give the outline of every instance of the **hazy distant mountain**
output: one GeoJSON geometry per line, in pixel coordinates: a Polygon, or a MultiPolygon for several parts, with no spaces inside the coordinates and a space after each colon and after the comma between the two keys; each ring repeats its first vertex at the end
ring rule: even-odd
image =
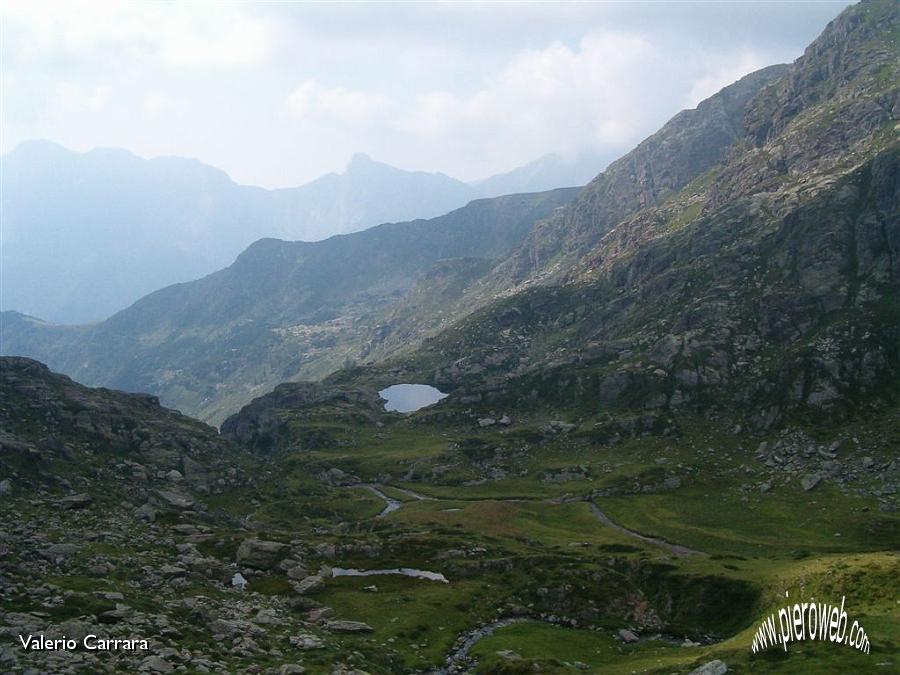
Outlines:
{"type": "Polygon", "coordinates": [[[357,154],[342,174],[329,174],[298,188],[270,190],[236,184],[222,171],[190,159],[170,157],[145,160],[121,149],[100,149],[78,154],[46,140],[22,143],[2,159],[3,190],[2,277],[1,309],[22,311],[52,322],[71,323],[97,321],[131,304],[140,297],[163,286],[198,278],[230,264],[239,252],[262,236],[296,240],[316,240],[386,222],[438,216],[466,203],[479,195],[473,188],[443,174],[403,171],[357,154]]]}
{"type": "Polygon", "coordinates": [[[399,222],[442,215],[480,196],[480,192],[462,182],[441,173],[412,172],[399,169],[373,160],[365,154],[355,154],[343,174],[328,174],[298,188],[276,190],[271,193],[275,199],[280,213],[287,214],[295,220],[284,219],[280,223],[282,231],[268,234],[291,240],[319,240],[335,234],[345,234],[388,222],[399,222]]]}
{"type": "Polygon", "coordinates": [[[552,153],[505,173],[499,174],[471,183],[483,196],[487,197],[519,193],[538,192],[561,187],[584,186],[602,171],[615,156],[605,156],[598,153],[583,153],[570,157],[556,153],[552,153]]]}

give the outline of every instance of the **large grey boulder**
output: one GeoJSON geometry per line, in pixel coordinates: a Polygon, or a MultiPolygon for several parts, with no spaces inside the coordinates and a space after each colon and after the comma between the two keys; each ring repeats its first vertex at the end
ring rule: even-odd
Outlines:
{"type": "Polygon", "coordinates": [[[723,675],[728,672],[728,668],[726,664],[720,660],[714,660],[692,671],[689,675],[723,675]]]}
{"type": "Polygon", "coordinates": [[[275,568],[281,560],[287,553],[289,549],[288,545],[280,542],[251,539],[246,539],[240,545],[236,554],[236,560],[238,564],[262,570],[269,570],[275,568]]]}
{"type": "Polygon", "coordinates": [[[63,497],[58,503],[65,510],[85,508],[93,502],[93,499],[91,495],[83,493],[63,497]]]}
{"type": "Polygon", "coordinates": [[[300,595],[304,595],[315,592],[324,587],[324,579],[318,575],[311,575],[299,582],[293,583],[292,585],[295,591],[300,595]]]}
{"type": "Polygon", "coordinates": [[[177,492],[169,490],[158,490],[156,494],[162,505],[176,509],[189,509],[194,506],[194,501],[190,496],[177,492]]]}

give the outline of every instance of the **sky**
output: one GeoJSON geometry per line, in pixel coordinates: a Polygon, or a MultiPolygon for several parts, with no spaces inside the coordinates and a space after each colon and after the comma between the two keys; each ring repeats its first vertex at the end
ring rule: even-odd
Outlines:
{"type": "Polygon", "coordinates": [[[612,157],[623,154],[680,110],[688,108],[747,73],[769,64],[792,61],[849,2],[420,2],[243,2],[50,2],[6,0],[0,6],[1,152],[6,153],[23,140],[43,137],[80,152],[97,147],[122,147],[144,157],[171,155],[193,157],[226,171],[237,182],[272,187],[295,186],[344,167],[356,151],[408,170],[439,171],[463,180],[475,180],[519,166],[548,153],[596,152],[612,157]]]}

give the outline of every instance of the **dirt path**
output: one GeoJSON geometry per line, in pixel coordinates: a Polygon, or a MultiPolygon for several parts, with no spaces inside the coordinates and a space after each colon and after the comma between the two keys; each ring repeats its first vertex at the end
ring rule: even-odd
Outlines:
{"type": "Polygon", "coordinates": [[[590,508],[592,512],[601,523],[626,535],[667,550],[674,554],[679,556],[698,555],[706,555],[705,553],[677,544],[672,543],[658,538],[649,537],[628,529],[616,523],[603,513],[595,503],[589,502],[590,508]]]}
{"type": "Polygon", "coordinates": [[[356,484],[349,487],[365,489],[371,492],[385,502],[385,507],[380,513],[376,515],[376,518],[383,518],[393,512],[398,510],[403,506],[403,502],[392,498],[387,495],[381,490],[381,486],[376,484],[356,484]]]}
{"type": "MultiPolygon", "coordinates": [[[[401,501],[393,498],[383,492],[383,486],[380,484],[366,483],[361,483],[348,486],[352,488],[366,489],[381,499],[385,502],[385,507],[375,518],[383,518],[392,513],[400,509],[405,503],[401,501]]],[[[390,486],[395,490],[404,494],[417,501],[429,500],[430,498],[407,489],[390,486]]]]}

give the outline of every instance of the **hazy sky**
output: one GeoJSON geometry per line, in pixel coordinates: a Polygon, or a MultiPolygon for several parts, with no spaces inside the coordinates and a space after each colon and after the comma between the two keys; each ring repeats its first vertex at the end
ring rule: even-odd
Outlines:
{"type": "Polygon", "coordinates": [[[195,157],[226,170],[236,181],[270,187],[295,185],[343,167],[353,152],[364,152],[401,168],[441,171],[468,181],[515,167],[548,152],[625,151],[682,108],[689,107],[740,76],[765,65],[793,60],[848,2],[409,3],[108,3],[100,1],[54,3],[6,0],[2,4],[2,152],[29,138],[47,138],[77,150],[119,145],[143,156],[176,155],[195,157]]]}

